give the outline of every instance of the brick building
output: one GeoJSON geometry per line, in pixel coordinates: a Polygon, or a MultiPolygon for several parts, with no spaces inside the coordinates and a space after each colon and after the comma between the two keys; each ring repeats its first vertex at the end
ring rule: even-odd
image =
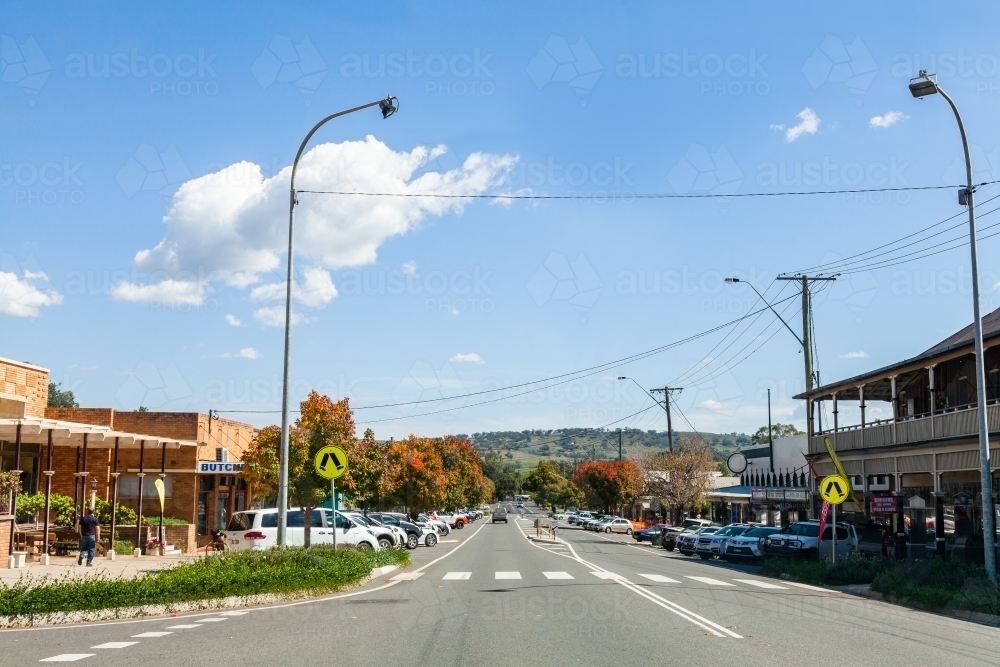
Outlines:
{"type": "MultiPolygon", "coordinates": [[[[116,477],[119,503],[139,511],[141,487],[143,516],[159,515],[159,499],[153,480],[162,478],[165,489],[164,516],[182,519],[190,523],[189,537],[180,541],[188,550],[211,541],[211,531],[225,527],[228,516],[249,506],[251,494],[242,477],[241,458],[256,432],[252,425],[200,413],[149,412],[123,412],[108,408],[48,408],[48,369],[0,358],[0,470],[22,470],[22,493],[46,492],[46,478],[51,476],[51,492],[72,497],[79,507],[93,494],[108,502],[114,497],[116,477]]],[[[0,497],[0,549],[13,544],[11,535],[13,520],[9,496],[0,497]]]]}

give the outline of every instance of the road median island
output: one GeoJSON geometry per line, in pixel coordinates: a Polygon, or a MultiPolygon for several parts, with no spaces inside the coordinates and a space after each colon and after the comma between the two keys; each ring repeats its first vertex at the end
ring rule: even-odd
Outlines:
{"type": "Polygon", "coordinates": [[[409,555],[404,550],[390,549],[373,552],[363,552],[350,548],[333,549],[327,546],[315,546],[308,549],[299,547],[211,555],[162,570],[146,572],[134,577],[82,576],[68,575],[57,579],[25,577],[12,585],[0,587],[0,628],[25,627],[134,618],[193,611],[255,605],[331,594],[409,564],[409,555]]]}

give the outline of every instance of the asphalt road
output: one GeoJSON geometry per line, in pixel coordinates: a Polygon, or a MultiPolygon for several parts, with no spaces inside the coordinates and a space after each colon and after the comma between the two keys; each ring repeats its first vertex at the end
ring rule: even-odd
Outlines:
{"type": "Polygon", "coordinates": [[[460,540],[414,551],[414,566],[344,595],[296,604],[132,622],[0,632],[0,665],[28,665],[53,656],[84,655],[75,664],[91,666],[132,665],[334,665],[357,666],[546,665],[771,665],[996,665],[1000,660],[1000,630],[829,591],[800,587],[750,574],[747,569],[705,562],[634,544],[630,538],[563,529],[556,544],[529,541],[524,535],[534,533],[530,514],[521,522],[512,515],[509,524],[480,521],[448,536],[460,540]]]}

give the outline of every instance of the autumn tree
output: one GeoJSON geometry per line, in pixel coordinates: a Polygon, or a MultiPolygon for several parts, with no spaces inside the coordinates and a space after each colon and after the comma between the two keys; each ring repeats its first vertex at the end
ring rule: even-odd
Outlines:
{"type": "Polygon", "coordinates": [[[609,511],[615,507],[633,502],[643,490],[643,474],[639,466],[632,460],[620,461],[593,461],[582,464],[578,467],[573,480],[587,495],[589,501],[609,511]]]}
{"type": "Polygon", "coordinates": [[[244,467],[243,476],[256,499],[272,501],[277,497],[279,484],[280,437],[281,431],[279,426],[271,425],[258,430],[255,434],[249,446],[242,456],[244,467]]]}
{"type": "Polygon", "coordinates": [[[412,511],[422,511],[431,509],[442,505],[446,499],[447,483],[442,458],[434,440],[430,438],[421,438],[411,434],[405,439],[394,441],[390,444],[387,454],[387,466],[383,484],[384,496],[394,504],[403,506],[412,511]]]}
{"type": "Polygon", "coordinates": [[[557,464],[552,461],[542,461],[524,480],[523,488],[533,493],[536,504],[543,506],[551,506],[554,512],[558,504],[564,507],[575,505],[582,505],[586,499],[582,490],[559,473],[557,464]]]}
{"type": "Polygon", "coordinates": [[[712,473],[717,470],[717,464],[711,451],[705,444],[687,443],[672,452],[658,452],[644,456],[641,460],[644,477],[646,494],[659,498],[662,507],[672,509],[676,519],[682,509],[702,504],[711,485],[712,473]]]}
{"type": "Polygon", "coordinates": [[[380,506],[383,494],[384,478],[387,467],[388,443],[377,441],[373,432],[370,428],[365,431],[363,438],[353,441],[345,450],[349,460],[348,470],[338,482],[338,487],[346,491],[355,506],[371,508],[380,506]]]}

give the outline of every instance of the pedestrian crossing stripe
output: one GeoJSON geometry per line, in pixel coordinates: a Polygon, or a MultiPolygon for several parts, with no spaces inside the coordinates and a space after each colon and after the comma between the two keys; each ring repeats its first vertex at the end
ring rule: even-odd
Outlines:
{"type": "Polygon", "coordinates": [[[601,571],[603,572],[594,571],[590,573],[601,579],[608,580],[623,580],[626,578],[624,576],[611,572],[601,571]]]}
{"type": "Polygon", "coordinates": [[[679,581],[663,575],[655,574],[645,574],[639,573],[638,576],[642,577],[654,582],[659,583],[680,583],[679,581]]]}
{"type": "Polygon", "coordinates": [[[720,580],[707,577],[693,576],[687,576],[686,578],[710,585],[719,586],[727,586],[732,587],[736,585],[729,583],[720,580]]]}
{"type": "Polygon", "coordinates": [[[735,581],[765,589],[775,589],[788,590],[786,586],[781,586],[758,580],[748,579],[735,579],[735,581]]]}
{"type": "Polygon", "coordinates": [[[164,632],[151,631],[153,632],[147,632],[131,636],[134,638],[156,638],[172,634],[174,633],[170,632],[162,631],[164,632]]]}
{"type": "Polygon", "coordinates": [[[522,579],[520,572],[514,571],[496,571],[495,574],[495,580],[518,580],[522,579]]]}
{"type": "Polygon", "coordinates": [[[571,580],[575,578],[568,573],[563,571],[557,572],[543,572],[543,574],[547,579],[554,580],[571,580]]]}
{"type": "Polygon", "coordinates": [[[443,580],[466,580],[470,579],[472,572],[449,572],[444,575],[443,580]]]}

